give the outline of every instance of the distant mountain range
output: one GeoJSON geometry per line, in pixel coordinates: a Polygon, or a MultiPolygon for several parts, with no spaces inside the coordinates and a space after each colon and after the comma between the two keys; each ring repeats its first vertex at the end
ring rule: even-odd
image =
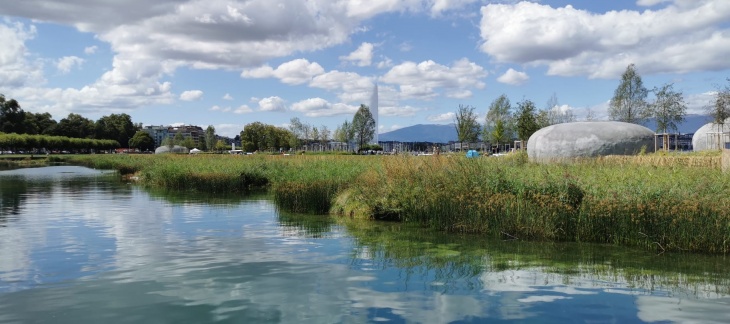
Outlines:
{"type": "MultiPolygon", "coordinates": [[[[417,142],[446,143],[450,141],[457,141],[458,138],[454,124],[418,124],[412,126],[406,127],[389,132],[379,134],[379,141],[417,142]]],[[[678,127],[679,133],[685,134],[689,133],[693,133],[702,126],[711,121],[711,117],[704,115],[687,115],[682,123],[678,127]]],[[[656,132],[656,123],[653,118],[643,125],[656,132]]]]}

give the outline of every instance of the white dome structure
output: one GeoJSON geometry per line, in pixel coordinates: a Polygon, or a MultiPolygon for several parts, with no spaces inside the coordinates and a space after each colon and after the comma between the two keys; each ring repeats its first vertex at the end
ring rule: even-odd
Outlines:
{"type": "Polygon", "coordinates": [[[159,147],[155,150],[155,154],[174,153],[184,154],[188,154],[189,150],[185,147],[177,145],[176,145],[171,148],[163,145],[159,147]]]}
{"type": "Polygon", "coordinates": [[[575,158],[592,157],[611,155],[634,155],[643,150],[650,152],[654,152],[654,132],[643,126],[635,124],[612,121],[594,121],[590,122],[577,122],[557,124],[540,129],[529,138],[527,145],[527,151],[530,162],[556,162],[570,160],[575,158]]]}
{"type": "Polygon", "coordinates": [[[730,141],[729,134],[720,134],[730,132],[730,118],[728,118],[723,125],[721,125],[714,123],[708,123],[699,128],[694,134],[692,139],[693,151],[699,151],[715,149],[721,148],[723,143],[730,141]],[[718,146],[718,139],[720,139],[720,143],[718,146]]]}

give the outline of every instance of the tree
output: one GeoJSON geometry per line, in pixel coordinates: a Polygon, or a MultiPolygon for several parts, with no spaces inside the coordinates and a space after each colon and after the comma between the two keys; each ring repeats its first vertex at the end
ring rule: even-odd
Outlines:
{"type": "Polygon", "coordinates": [[[478,141],[479,134],[481,126],[479,124],[477,120],[477,115],[475,112],[475,107],[459,105],[455,118],[455,126],[456,128],[458,141],[461,143],[467,142],[468,143],[474,143],[478,141]]]}
{"type": "Polygon", "coordinates": [[[172,148],[174,145],[173,141],[171,137],[165,137],[161,142],[161,146],[167,146],[168,148],[172,148]]]}
{"type": "Polygon", "coordinates": [[[320,129],[320,135],[321,145],[326,149],[330,140],[331,132],[328,127],[323,125],[320,129]]]}
{"type": "Polygon", "coordinates": [[[24,126],[26,117],[24,112],[18,102],[14,99],[7,100],[3,94],[0,94],[0,132],[9,133],[16,133],[20,134],[24,133],[24,126]]]}
{"type": "Polygon", "coordinates": [[[634,64],[630,64],[622,75],[621,81],[614,93],[609,106],[609,116],[611,120],[640,124],[646,120],[651,115],[646,100],[648,92],[644,86],[641,77],[636,71],[634,64]]]}
{"type": "Polygon", "coordinates": [[[320,141],[320,132],[318,128],[317,127],[313,127],[312,130],[312,139],[317,143],[321,142],[320,141]]]}
{"type": "Polygon", "coordinates": [[[130,138],[134,136],[138,129],[134,124],[128,114],[113,114],[100,118],[95,124],[95,134],[97,139],[109,139],[116,140],[124,146],[127,146],[130,138]]]}
{"type": "Polygon", "coordinates": [[[29,134],[48,135],[53,134],[58,123],[53,119],[50,113],[36,113],[26,112],[25,119],[25,133],[29,134]]]}
{"type": "Polygon", "coordinates": [[[686,113],[687,107],[684,101],[682,92],[673,91],[673,84],[666,84],[659,88],[655,88],[652,90],[655,94],[655,99],[653,103],[649,105],[651,114],[656,119],[657,127],[656,132],[661,133],[666,133],[673,130],[676,131],[678,130],[677,124],[682,122],[686,113]]]}
{"type": "Polygon", "coordinates": [[[351,125],[352,129],[351,130],[358,145],[358,148],[362,148],[367,144],[374,138],[375,130],[375,121],[367,105],[361,104],[360,108],[359,108],[354,117],[351,125]]]}
{"type": "Polygon", "coordinates": [[[289,149],[291,147],[292,138],[296,136],[289,130],[271,125],[264,124],[260,122],[255,122],[246,125],[240,135],[241,139],[241,144],[244,150],[251,152],[256,151],[262,151],[274,149],[289,149]]]}
{"type": "MultiPolygon", "coordinates": [[[[93,138],[95,131],[95,123],[89,119],[77,114],[71,113],[65,118],[60,120],[58,124],[54,135],[70,137],[71,138],[93,138]]],[[[128,144],[126,140],[124,144],[128,144]]]]}
{"type": "Polygon", "coordinates": [[[498,145],[509,140],[512,136],[513,123],[512,112],[511,113],[512,108],[509,100],[505,94],[501,95],[491,103],[485,119],[484,138],[489,139],[495,144],[498,145]]]}
{"type": "MultiPolygon", "coordinates": [[[[536,119],[535,112],[536,108],[533,102],[529,100],[524,100],[518,103],[517,110],[517,117],[516,126],[518,138],[524,142],[526,142],[533,133],[534,133],[540,128],[538,124],[536,119]]],[[[524,148],[527,146],[523,145],[522,147],[524,148]]]]}
{"type": "MultiPolygon", "coordinates": [[[[722,88],[718,87],[714,98],[710,104],[707,109],[708,114],[712,117],[713,123],[717,124],[720,132],[724,132],[724,125],[726,121],[730,116],[730,78],[726,78],[729,84],[722,88]]],[[[718,134],[718,146],[721,146],[720,134],[718,134]]]]}
{"type": "Polygon", "coordinates": [[[153,138],[147,132],[143,131],[137,131],[129,141],[128,144],[130,148],[136,148],[142,151],[153,151],[155,148],[155,143],[153,138]]]}
{"type": "Polygon", "coordinates": [[[211,125],[210,125],[206,128],[205,133],[205,144],[208,149],[212,150],[214,147],[216,143],[216,137],[215,128],[211,125]]]}
{"type": "Polygon", "coordinates": [[[182,132],[181,131],[177,131],[173,138],[173,145],[184,146],[185,138],[182,132]]]}

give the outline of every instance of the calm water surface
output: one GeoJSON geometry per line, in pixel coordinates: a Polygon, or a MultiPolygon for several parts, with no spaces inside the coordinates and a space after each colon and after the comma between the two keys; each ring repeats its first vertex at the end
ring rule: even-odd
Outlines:
{"type": "Polygon", "coordinates": [[[669,322],[730,323],[730,261],[723,257],[672,255],[592,245],[533,243],[487,240],[477,236],[445,235],[400,224],[342,222],[327,217],[281,213],[266,196],[229,197],[176,194],[151,191],[122,182],[117,174],[78,167],[60,166],[43,168],[0,171],[0,323],[359,323],[363,322],[426,323],[476,322],[595,323],[669,322]]]}

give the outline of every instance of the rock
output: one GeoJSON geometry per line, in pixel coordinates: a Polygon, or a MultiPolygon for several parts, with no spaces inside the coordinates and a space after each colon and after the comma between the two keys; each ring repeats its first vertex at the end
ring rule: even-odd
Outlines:
{"type": "MultiPolygon", "coordinates": [[[[713,135],[707,136],[711,133],[721,132],[721,129],[725,132],[730,132],[730,118],[725,120],[725,123],[722,128],[721,128],[719,124],[711,123],[706,124],[699,128],[694,134],[692,139],[693,151],[700,151],[714,149],[719,149],[717,141],[717,135],[711,136],[713,135]]],[[[721,142],[729,141],[727,134],[721,142]]]]}
{"type": "Polygon", "coordinates": [[[537,162],[556,162],[565,161],[577,158],[613,155],[634,155],[644,150],[648,152],[654,152],[654,132],[643,126],[629,123],[610,121],[594,121],[592,122],[577,122],[552,125],[539,130],[530,137],[527,144],[527,151],[530,161],[537,162]]]}
{"type": "Polygon", "coordinates": [[[155,154],[172,153],[178,153],[185,154],[189,153],[189,150],[185,147],[176,145],[171,148],[167,146],[163,146],[159,147],[155,150],[155,154]]]}

